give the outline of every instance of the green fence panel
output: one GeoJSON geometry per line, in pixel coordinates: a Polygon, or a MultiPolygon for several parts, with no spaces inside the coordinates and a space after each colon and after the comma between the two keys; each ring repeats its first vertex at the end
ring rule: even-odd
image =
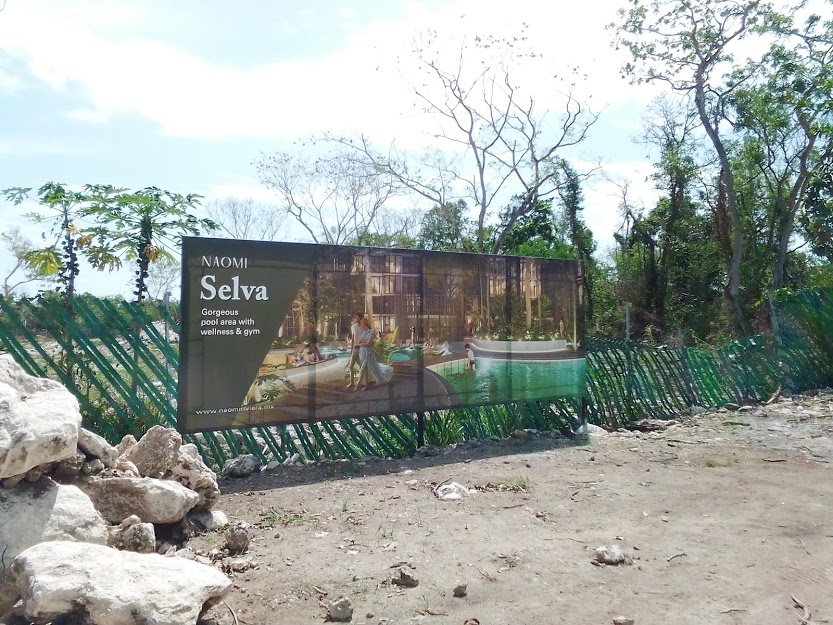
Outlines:
{"type": "MultiPolygon", "coordinates": [[[[709,407],[767,399],[779,388],[794,392],[833,384],[833,290],[784,294],[776,300],[777,333],[730,342],[719,349],[645,345],[640,343],[586,337],[587,419],[600,425],[619,426],[645,416],[667,418],[694,404],[709,407]]],[[[46,298],[13,301],[0,296],[0,344],[29,374],[57,379],[77,396],[86,425],[116,444],[124,433],[139,435],[156,423],[176,424],[175,400],[177,392],[178,344],[168,339],[178,336],[180,328],[168,309],[82,296],[69,301],[46,298]],[[160,318],[169,332],[153,324],[160,318]],[[29,319],[38,326],[37,332],[26,325],[29,319]]],[[[357,458],[367,455],[398,457],[410,455],[416,448],[416,415],[406,414],[376,417],[185,435],[184,440],[194,443],[206,462],[217,469],[240,453],[252,453],[262,461],[281,460],[298,453],[307,460],[357,458]]],[[[426,416],[433,437],[450,440],[508,436],[515,428],[558,429],[579,427],[580,399],[558,399],[547,401],[433,411],[426,416]]]]}

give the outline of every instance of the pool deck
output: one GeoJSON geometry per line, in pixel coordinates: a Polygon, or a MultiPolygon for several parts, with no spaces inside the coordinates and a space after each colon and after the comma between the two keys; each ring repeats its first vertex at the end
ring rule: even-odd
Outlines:
{"type": "MultiPolygon", "coordinates": [[[[390,414],[409,413],[449,408],[453,403],[452,398],[456,396],[454,389],[440,376],[428,370],[420,377],[418,360],[393,363],[394,372],[391,381],[385,384],[370,384],[366,390],[347,388],[347,379],[340,377],[338,381],[317,382],[313,380],[303,388],[274,402],[273,407],[263,410],[240,411],[233,422],[236,427],[266,423],[326,420],[367,416],[373,414],[390,414]],[[310,406],[314,411],[311,417],[310,406]]],[[[423,359],[425,366],[458,359],[465,355],[456,353],[444,356],[430,356],[423,359]]],[[[314,365],[300,368],[314,372],[314,365]]]]}
{"type": "MultiPolygon", "coordinates": [[[[454,388],[443,377],[427,368],[441,363],[465,359],[464,342],[450,344],[453,353],[445,355],[426,354],[423,358],[391,363],[394,371],[391,381],[385,384],[370,384],[366,390],[347,388],[347,380],[343,375],[325,376],[324,380],[316,379],[316,363],[291,370],[294,378],[303,371],[309,371],[309,379],[302,382],[296,391],[275,401],[269,408],[259,410],[257,406],[239,412],[234,420],[234,426],[254,426],[265,423],[287,423],[419,412],[450,408],[460,401],[454,388]],[[420,377],[420,359],[425,367],[425,375],[420,377]]],[[[475,348],[475,358],[531,360],[559,360],[578,357],[576,353],[568,349],[554,353],[519,352],[498,354],[490,351],[487,356],[475,348]]],[[[346,358],[339,358],[346,366],[346,358]]]]}

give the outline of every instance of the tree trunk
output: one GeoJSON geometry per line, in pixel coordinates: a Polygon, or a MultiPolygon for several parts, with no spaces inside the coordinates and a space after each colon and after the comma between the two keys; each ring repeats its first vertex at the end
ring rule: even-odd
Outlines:
{"type": "Polygon", "coordinates": [[[724,292],[730,305],[735,328],[743,334],[751,334],[751,326],[744,313],[740,280],[743,240],[743,235],[737,203],[737,198],[734,186],[734,178],[727,152],[715,126],[710,119],[706,110],[704,68],[700,67],[696,75],[695,102],[699,118],[705,131],[718,155],[721,166],[720,181],[723,185],[726,199],[726,206],[732,233],[732,252],[727,267],[727,286],[724,292]]]}

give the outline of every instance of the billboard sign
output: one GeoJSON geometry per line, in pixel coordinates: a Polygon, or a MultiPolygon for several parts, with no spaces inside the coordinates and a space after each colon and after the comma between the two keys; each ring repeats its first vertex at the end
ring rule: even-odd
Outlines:
{"type": "Polygon", "coordinates": [[[581,266],[578,261],[375,248],[197,238],[184,238],[178,411],[180,431],[189,432],[391,414],[585,395],[581,266]]]}

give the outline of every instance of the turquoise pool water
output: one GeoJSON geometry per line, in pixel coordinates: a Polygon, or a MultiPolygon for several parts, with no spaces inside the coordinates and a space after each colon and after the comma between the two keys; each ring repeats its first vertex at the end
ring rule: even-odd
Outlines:
{"type": "Polygon", "coordinates": [[[576,397],[585,394],[586,381],[585,376],[585,359],[581,358],[555,361],[523,361],[501,360],[478,358],[474,372],[470,370],[442,375],[459,394],[462,403],[473,404],[497,403],[516,400],[546,399],[556,397],[576,397]]]}

